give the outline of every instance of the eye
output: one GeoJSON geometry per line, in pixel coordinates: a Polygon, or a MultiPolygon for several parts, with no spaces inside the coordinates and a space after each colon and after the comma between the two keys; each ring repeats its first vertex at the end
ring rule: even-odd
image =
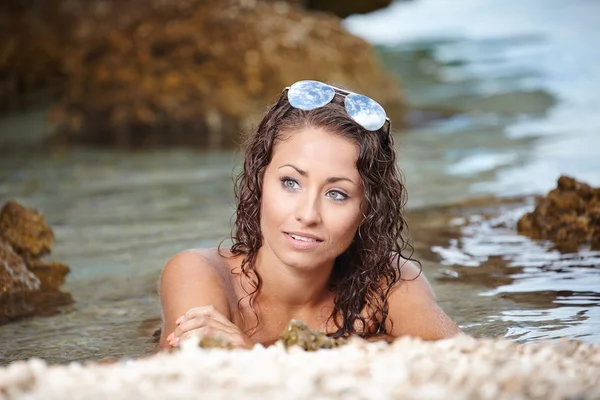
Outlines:
{"type": "Polygon", "coordinates": [[[283,188],[289,190],[295,190],[299,189],[299,183],[295,180],[289,177],[282,177],[280,180],[283,188]]]}
{"type": "Polygon", "coordinates": [[[337,190],[329,190],[331,191],[327,192],[326,196],[332,200],[340,202],[345,200],[348,199],[349,196],[342,192],[337,190]]]}

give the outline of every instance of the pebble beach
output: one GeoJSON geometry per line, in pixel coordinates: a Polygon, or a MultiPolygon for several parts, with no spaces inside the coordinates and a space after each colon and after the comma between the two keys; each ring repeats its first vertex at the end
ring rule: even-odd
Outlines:
{"type": "Polygon", "coordinates": [[[401,338],[390,344],[382,342],[370,343],[357,339],[336,349],[307,352],[296,346],[286,350],[281,342],[266,348],[259,345],[250,350],[202,349],[190,341],[183,343],[180,350],[160,353],[141,359],[123,359],[113,363],[72,363],[65,365],[49,365],[40,359],[15,362],[0,370],[0,399],[112,399],[187,399],[191,398],[250,399],[284,398],[289,399],[448,399],[600,399],[600,344],[591,344],[570,340],[555,342],[545,341],[521,344],[503,339],[475,339],[465,336],[430,343],[414,338],[401,338]]]}

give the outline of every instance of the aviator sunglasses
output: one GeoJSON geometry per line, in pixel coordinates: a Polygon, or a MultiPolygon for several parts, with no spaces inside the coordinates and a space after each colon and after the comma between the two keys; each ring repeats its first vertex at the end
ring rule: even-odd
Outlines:
{"type": "Polygon", "coordinates": [[[324,106],[332,101],[337,93],[344,98],[344,106],[348,115],[357,123],[367,130],[372,131],[376,131],[382,128],[387,120],[388,124],[387,132],[388,136],[391,128],[391,122],[382,106],[372,99],[366,96],[341,89],[318,81],[310,80],[303,80],[297,82],[286,88],[287,92],[288,102],[295,108],[308,111],[324,106]]]}

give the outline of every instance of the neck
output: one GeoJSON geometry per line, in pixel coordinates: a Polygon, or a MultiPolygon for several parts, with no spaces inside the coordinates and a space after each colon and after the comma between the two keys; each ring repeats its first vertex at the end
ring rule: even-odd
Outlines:
{"type": "Polygon", "coordinates": [[[255,267],[262,280],[262,288],[257,297],[257,301],[265,306],[276,307],[291,314],[319,306],[331,295],[328,285],[333,265],[333,261],[307,268],[298,268],[287,265],[277,258],[269,248],[264,246],[258,251],[255,267]]]}

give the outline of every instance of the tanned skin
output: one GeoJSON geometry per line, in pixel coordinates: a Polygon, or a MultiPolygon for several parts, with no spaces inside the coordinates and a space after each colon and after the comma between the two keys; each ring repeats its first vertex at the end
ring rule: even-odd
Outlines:
{"type": "MultiPolygon", "coordinates": [[[[182,339],[194,334],[219,336],[240,348],[250,348],[257,343],[268,345],[273,343],[291,319],[303,320],[309,328],[329,332],[338,330],[329,318],[334,307],[335,292],[330,291],[328,283],[335,259],[349,247],[363,219],[365,198],[360,176],[355,166],[359,150],[350,140],[317,128],[309,127],[293,133],[275,146],[271,160],[265,172],[261,204],[261,227],[263,242],[254,265],[263,280],[252,308],[248,302],[249,283],[244,278],[240,279],[242,256],[235,256],[227,249],[204,249],[188,250],[174,256],[165,267],[160,282],[160,294],[163,311],[163,327],[159,345],[163,348],[177,347],[182,339]]],[[[432,290],[424,275],[412,262],[400,258],[402,279],[392,288],[388,301],[387,333],[391,338],[407,335],[433,340],[452,337],[462,332],[437,304],[432,290]]]]}

